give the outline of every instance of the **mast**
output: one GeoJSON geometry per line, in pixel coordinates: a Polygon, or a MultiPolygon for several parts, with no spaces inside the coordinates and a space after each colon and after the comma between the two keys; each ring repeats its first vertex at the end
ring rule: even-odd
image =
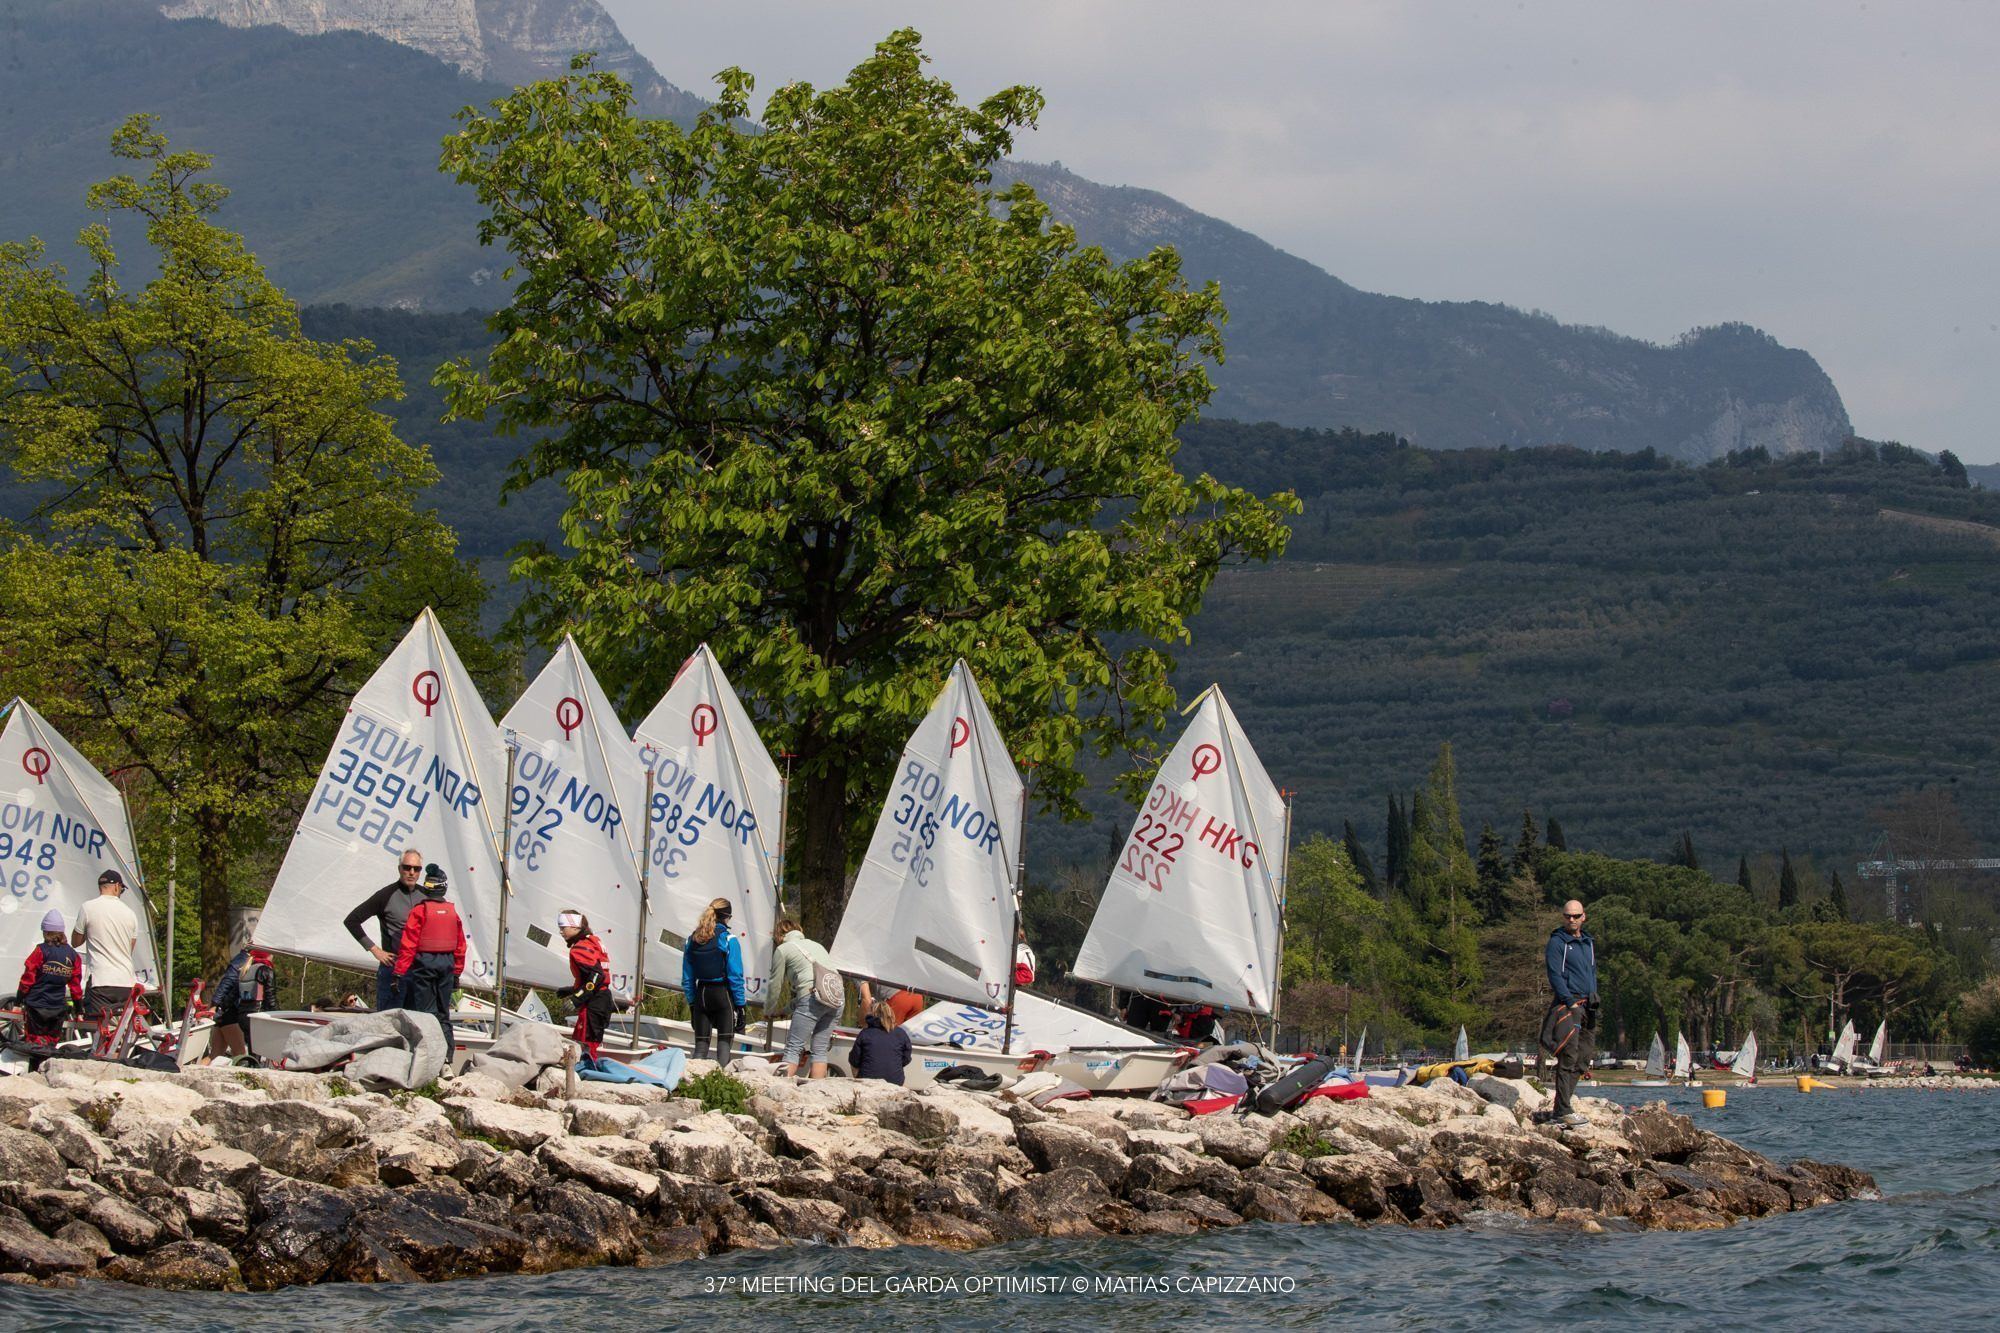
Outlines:
{"type": "Polygon", "coordinates": [[[1287,789],[1280,792],[1284,800],[1284,835],[1282,868],[1277,880],[1278,920],[1276,951],[1276,962],[1273,971],[1272,1014],[1272,1049],[1277,1050],[1280,1021],[1279,1017],[1282,994],[1282,978],[1284,941],[1289,882],[1289,864],[1292,848],[1293,802],[1294,791],[1287,789]]]}
{"type": "Polygon", "coordinates": [[[1006,995],[1001,1049],[1003,1056],[1011,1054],[1011,1040],[1013,1035],[1019,949],[1024,940],[1024,932],[1021,923],[1021,888],[1025,871],[1025,837],[1028,790],[1024,781],[1020,803],[1019,842],[1013,888],[1013,928],[1006,977],[1006,995]]]}
{"type": "Polygon", "coordinates": [[[494,1031],[498,1037],[504,1024],[505,1011],[505,968],[508,908],[512,893],[510,873],[512,843],[513,797],[518,741],[516,734],[510,729],[505,736],[506,766],[505,788],[507,795],[503,826],[500,861],[501,887],[498,915],[498,937],[495,958],[495,1008],[494,1031]]]}
{"type": "MultiPolygon", "coordinates": [[[[781,780],[777,856],[774,887],[777,912],[782,917],[784,910],[787,864],[789,798],[793,753],[787,752],[783,754],[786,764],[781,780]]],[[[764,1050],[773,1049],[775,1017],[768,1003],[763,1006],[766,1019],[764,1026],[764,1050]]],[[[764,942],[759,941],[759,947],[763,947],[764,942]]]]}
{"type": "Polygon", "coordinates": [[[640,907],[631,1032],[633,1043],[637,1042],[645,995],[645,954],[649,929],[649,901],[652,830],[651,808],[655,784],[656,749],[648,744],[641,753],[646,758],[645,799],[642,814],[642,858],[640,868],[640,907]]]}

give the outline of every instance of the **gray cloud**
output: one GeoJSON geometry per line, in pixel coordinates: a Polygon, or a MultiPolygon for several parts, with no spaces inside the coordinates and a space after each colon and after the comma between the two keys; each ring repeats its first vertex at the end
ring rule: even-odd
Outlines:
{"type": "Polygon", "coordinates": [[[708,6],[677,0],[605,0],[625,31],[670,80],[701,93],[727,64],[751,69],[765,92],[793,79],[835,83],[891,28],[919,27],[937,70],[970,99],[1015,82],[1043,88],[1049,108],[1019,151],[1106,182],[1152,187],[1250,230],[1361,287],[1417,297],[1499,300],[1657,340],[1701,324],[1741,318],[1817,355],[1842,391],[1858,431],[2000,462],[2000,272],[1991,238],[2000,184],[2000,11],[1976,4],[1314,4],[1046,3],[927,5],[876,0],[708,6]]]}

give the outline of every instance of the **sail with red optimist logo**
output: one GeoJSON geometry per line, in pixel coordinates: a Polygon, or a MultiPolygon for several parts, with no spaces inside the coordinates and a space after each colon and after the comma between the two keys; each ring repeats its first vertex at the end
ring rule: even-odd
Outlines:
{"type": "Polygon", "coordinates": [[[499,850],[506,797],[501,735],[435,615],[426,607],[405,637],[354,697],[340,725],[253,934],[256,946],[371,972],[376,962],[343,928],[345,913],[394,878],[397,858],[408,847],[445,869],[469,940],[464,985],[492,987],[500,877],[499,850]]]}
{"type": "Polygon", "coordinates": [[[1284,871],[1285,805],[1218,686],[1200,698],[1195,715],[1155,778],[1117,860],[1072,972],[1078,977],[1175,1001],[1198,1002],[1260,1015],[1272,1012],[1280,935],[1280,881],[1284,871]]]}
{"type": "Polygon", "coordinates": [[[1014,882],[1021,837],[1023,782],[989,713],[968,665],[959,660],[927,716],[912,735],[892,776],[889,793],[829,953],[840,970],[991,1008],[1005,1006],[1017,925],[1014,882]]]}
{"type": "Polygon", "coordinates": [[[121,900],[135,912],[140,928],[133,954],[134,974],[151,990],[160,986],[153,925],[124,804],[118,790],[31,705],[18,697],[4,709],[6,724],[0,732],[0,961],[15,968],[42,940],[41,922],[49,908],[61,910],[67,927],[74,930],[81,907],[98,895],[98,875],[107,870],[117,870],[128,887],[121,900]]]}
{"type": "Polygon", "coordinates": [[[740,941],[748,1002],[767,1000],[781,848],[783,782],[779,771],[713,652],[704,643],[687,659],[668,691],[638,727],[635,738],[640,765],[652,765],[655,782],[651,813],[648,974],[677,984],[680,974],[679,947],[713,898],[725,898],[733,905],[731,928],[740,941]]]}
{"type": "Polygon", "coordinates": [[[630,993],[637,963],[644,769],[613,708],[572,637],[566,635],[548,663],[501,721],[503,736],[510,731],[516,745],[509,873],[514,895],[508,909],[507,979],[547,987],[570,986],[569,947],[556,930],[555,915],[564,910],[581,911],[610,957],[613,992],[630,993]]]}

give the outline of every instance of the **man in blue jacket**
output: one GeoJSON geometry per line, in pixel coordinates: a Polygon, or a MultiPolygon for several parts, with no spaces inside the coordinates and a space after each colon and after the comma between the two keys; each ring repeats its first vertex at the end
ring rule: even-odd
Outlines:
{"type": "Polygon", "coordinates": [[[1572,1103],[1575,1086],[1595,1052],[1594,1031],[1599,1000],[1594,941],[1584,928],[1585,912],[1582,903],[1572,899],[1563,905],[1563,923],[1553,930],[1544,952],[1553,1000],[1542,1029],[1541,1044],[1556,1060],[1556,1097],[1553,1113],[1556,1123],[1573,1127],[1586,1123],[1586,1118],[1574,1110],[1572,1103]]]}

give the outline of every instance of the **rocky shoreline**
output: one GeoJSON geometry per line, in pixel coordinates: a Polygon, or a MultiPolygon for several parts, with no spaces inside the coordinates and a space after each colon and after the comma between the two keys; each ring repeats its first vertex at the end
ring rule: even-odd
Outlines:
{"type": "Polygon", "coordinates": [[[1378,1090],[1358,1101],[1311,1100],[1298,1114],[1196,1117],[1159,1103],[1110,1098],[1037,1107],[996,1095],[840,1080],[800,1085],[748,1067],[734,1070],[751,1094],[744,1112],[726,1113],[657,1089],[568,1082],[554,1069],[523,1092],[473,1073],[418,1094],[359,1092],[339,1076],[221,1068],[163,1074],[83,1061],[52,1061],[43,1072],[0,1080],[0,1278],[57,1285],[97,1276],[175,1290],[254,1290],[322,1282],[436,1281],[489,1273],[540,1273],[594,1264],[662,1265],[718,1252],[805,1242],[875,1248],[917,1244],[962,1250],[1024,1237],[1182,1234],[1249,1221],[1447,1227],[1486,1211],[1581,1228],[1705,1229],[1869,1194],[1873,1179],[1846,1166],[1772,1163],[1655,1104],[1630,1112],[1606,1100],[1579,1099],[1589,1125],[1563,1130],[1530,1122],[1544,1096],[1525,1080],[1378,1090]]]}

